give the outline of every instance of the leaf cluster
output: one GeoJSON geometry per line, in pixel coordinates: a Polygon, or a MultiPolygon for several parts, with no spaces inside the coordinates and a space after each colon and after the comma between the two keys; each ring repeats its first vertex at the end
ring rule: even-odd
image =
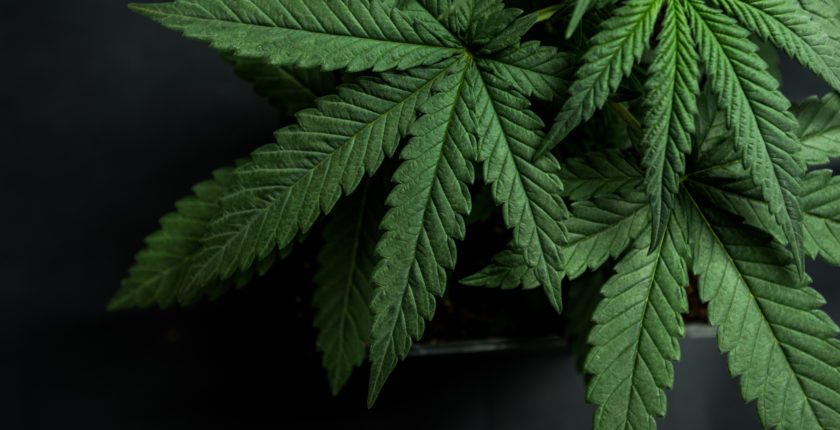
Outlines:
{"type": "Polygon", "coordinates": [[[666,409],[665,390],[673,384],[673,361],[679,360],[689,274],[699,275],[699,291],[733,375],[739,376],[744,400],[755,400],[762,425],[781,429],[840,428],[840,329],[819,308],[825,300],[808,285],[805,256],[840,265],[840,183],[830,170],[806,170],[840,156],[840,99],[835,92],[794,106],[778,91],[779,83],[756,38],[765,39],[840,91],[840,8],[829,1],[759,0],[652,0],[552,2],[484,0],[179,0],[169,3],[132,5],[132,9],[188,37],[210,43],[257,91],[296,120],[275,133],[276,140],[196,186],[149,238],[109,308],[185,305],[242,286],[288,254],[322,216],[327,216],[313,300],[317,340],[333,393],[337,393],[367,355],[371,365],[368,404],[372,406],[390,373],[421,337],[447,287],[469,224],[497,219],[509,230],[509,243],[486,268],[460,281],[466,286],[542,289],[549,303],[569,319],[568,333],[588,379],[587,400],[596,404],[595,428],[653,428],[666,409]],[[561,284],[571,280],[564,305],[561,284]]]}

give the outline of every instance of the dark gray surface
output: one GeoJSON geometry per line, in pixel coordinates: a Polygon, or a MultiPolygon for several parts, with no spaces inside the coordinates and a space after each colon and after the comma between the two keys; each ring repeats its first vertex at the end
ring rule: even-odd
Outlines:
{"type": "MultiPolygon", "coordinates": [[[[587,428],[592,408],[583,402],[584,387],[570,358],[560,350],[410,359],[398,368],[375,409],[366,411],[364,372],[357,375],[339,398],[331,399],[312,349],[289,346],[288,338],[312,339],[308,325],[292,318],[301,306],[283,301],[283,291],[310,288],[277,281],[309,274],[294,267],[252,288],[188,310],[104,313],[104,307],[145,235],[156,227],[156,221],[190,186],[216,168],[269,140],[277,123],[275,111],[243,85],[206,45],[188,40],[130,13],[118,0],[52,1],[5,4],[5,23],[0,29],[4,43],[2,118],[6,154],[0,160],[3,239],[0,243],[0,270],[4,274],[0,312],[0,429],[335,428],[339,423],[347,428],[526,429],[587,428]]],[[[676,365],[676,382],[661,429],[758,428],[753,405],[744,405],[711,339],[682,341],[682,361],[676,365]]],[[[834,288],[838,270],[819,263],[811,266],[816,287],[828,297],[828,314],[840,319],[840,297],[834,288]]],[[[786,92],[802,99],[815,80],[784,62],[786,92]]]]}

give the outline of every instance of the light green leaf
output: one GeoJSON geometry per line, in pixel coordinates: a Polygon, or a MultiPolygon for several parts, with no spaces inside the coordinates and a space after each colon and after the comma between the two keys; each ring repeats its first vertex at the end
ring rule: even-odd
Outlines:
{"type": "Polygon", "coordinates": [[[239,57],[264,59],[270,65],[293,65],[303,68],[319,67],[323,70],[349,69],[349,71],[402,69],[431,64],[461,52],[458,43],[448,31],[433,19],[413,19],[415,15],[402,14],[399,9],[386,7],[380,0],[287,0],[283,1],[269,0],[179,0],[172,3],[144,4],[132,4],[131,8],[171,29],[183,32],[186,37],[210,42],[215,49],[222,51],[233,51],[239,57]]]}
{"type": "Polygon", "coordinates": [[[796,128],[795,118],[787,111],[790,104],[777,88],[778,84],[766,70],[766,65],[755,52],[757,48],[748,39],[749,34],[731,18],[695,0],[689,0],[687,10],[709,81],[721,109],[725,111],[728,125],[733,129],[735,149],[741,152],[743,164],[759,187],[777,222],[782,228],[790,244],[800,273],[804,273],[804,258],[801,221],[802,215],[799,201],[800,183],[804,170],[796,156],[799,151],[799,144],[793,133],[796,128]]]}
{"type": "Polygon", "coordinates": [[[374,320],[371,333],[372,343],[370,351],[371,373],[367,405],[372,406],[388,376],[399,360],[405,357],[413,339],[420,339],[424,330],[424,319],[432,319],[435,303],[434,295],[442,295],[446,287],[447,269],[452,269],[456,261],[455,239],[463,239],[465,232],[464,215],[470,212],[470,197],[467,184],[472,182],[474,174],[470,160],[475,159],[474,126],[468,100],[473,82],[467,82],[471,75],[467,72],[473,65],[470,57],[464,57],[433,85],[435,94],[421,106],[422,115],[411,128],[412,138],[401,152],[402,162],[392,178],[396,185],[386,201],[390,207],[381,224],[384,234],[375,248],[382,259],[375,268],[373,278],[376,286],[371,304],[374,320]]]}
{"type": "Polygon", "coordinates": [[[628,0],[613,12],[612,16],[602,24],[601,31],[593,37],[591,47],[583,57],[583,64],[576,73],[576,79],[569,88],[569,96],[564,103],[543,143],[539,155],[552,148],[580,123],[591,118],[595,111],[603,106],[610,94],[616,90],[623,77],[629,74],[633,65],[638,62],[649,43],[656,19],[663,4],[663,0],[628,0]]]}
{"type": "Polygon", "coordinates": [[[839,428],[840,424],[840,346],[835,338],[840,331],[827,315],[817,309],[826,302],[816,291],[802,285],[790,254],[757,229],[751,231],[736,218],[692,197],[693,210],[691,216],[690,228],[694,259],[692,272],[700,274],[699,290],[702,301],[708,302],[709,322],[717,327],[718,345],[721,351],[728,354],[728,366],[732,376],[740,376],[741,393],[746,402],[755,400],[759,418],[764,428],[791,429],[839,428]]]}
{"type": "Polygon", "coordinates": [[[697,82],[699,78],[698,60],[690,30],[682,4],[678,2],[671,2],[666,9],[655,57],[649,69],[649,78],[645,85],[647,90],[645,104],[648,108],[644,120],[645,128],[641,143],[644,150],[642,164],[646,169],[645,184],[651,207],[652,238],[651,245],[655,247],[664,231],[675,202],[675,196],[679,189],[680,178],[685,172],[685,154],[691,153],[692,145],[691,137],[695,132],[694,121],[697,110],[696,98],[699,93],[697,82]]]}
{"type": "Polygon", "coordinates": [[[351,375],[353,368],[362,365],[369,340],[372,318],[369,304],[372,293],[371,276],[376,262],[375,245],[379,237],[378,224],[382,215],[378,187],[367,184],[361,190],[339,205],[323,232],[324,244],[318,255],[320,266],[313,279],[318,286],[313,294],[312,302],[317,311],[314,318],[314,326],[319,329],[316,345],[319,351],[323,352],[322,364],[327,370],[327,375],[333,395],[337,395],[351,375]]]}
{"type": "Polygon", "coordinates": [[[593,375],[587,386],[587,400],[597,405],[593,421],[595,429],[655,429],[654,417],[665,416],[666,404],[664,389],[670,389],[673,384],[673,361],[680,358],[678,338],[685,335],[681,313],[689,311],[684,286],[688,285],[687,268],[684,259],[687,255],[687,235],[685,223],[673,216],[658,244],[649,252],[649,235],[643,235],[635,248],[627,253],[615,266],[616,274],[605,283],[600,292],[605,296],[592,315],[596,325],[589,334],[588,342],[593,345],[583,368],[593,375]]]}

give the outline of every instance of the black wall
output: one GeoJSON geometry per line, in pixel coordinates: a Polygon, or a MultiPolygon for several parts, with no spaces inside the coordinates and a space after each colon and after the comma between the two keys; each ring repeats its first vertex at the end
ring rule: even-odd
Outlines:
{"type": "MultiPolygon", "coordinates": [[[[330,428],[340,424],[350,428],[417,428],[500,429],[587,428],[592,409],[583,403],[583,384],[566,352],[553,350],[410,359],[398,368],[373,411],[365,410],[365,372],[360,372],[338,399],[331,398],[312,345],[314,338],[306,317],[308,304],[295,302],[309,291],[310,260],[282,267],[266,279],[217,301],[182,310],[105,313],[105,307],[146,234],[156,229],[158,217],[171,209],[172,202],[214,169],[268,141],[279,122],[277,112],[256,95],[205,44],[187,40],[129,12],[122,2],[111,0],[44,1],[3,4],[6,21],[0,28],[4,56],[0,68],[3,150],[0,160],[0,239],[0,429],[330,428]]],[[[662,429],[759,428],[751,405],[744,405],[712,340],[685,340],[682,361],[676,365],[676,389],[669,393],[669,417],[662,422],[662,429]]],[[[818,263],[812,267],[815,286],[828,297],[827,312],[840,321],[840,298],[833,281],[839,271],[818,263]]],[[[784,62],[785,90],[794,99],[826,89],[789,62],[784,62]]]]}

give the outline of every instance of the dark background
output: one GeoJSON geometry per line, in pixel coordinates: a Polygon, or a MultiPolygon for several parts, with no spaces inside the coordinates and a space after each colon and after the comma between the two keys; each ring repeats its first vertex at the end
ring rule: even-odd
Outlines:
{"type": "MultiPolygon", "coordinates": [[[[105,313],[105,306],[147,234],[157,228],[157,219],[211,171],[269,141],[280,117],[202,43],[187,40],[129,12],[121,1],[53,1],[4,3],[2,83],[2,129],[5,153],[0,158],[0,200],[3,231],[0,237],[0,429],[334,428],[340,424],[348,428],[525,429],[588,428],[593,408],[583,403],[584,385],[566,351],[551,349],[409,359],[398,367],[373,411],[365,409],[365,370],[359,371],[339,398],[331,398],[313,344],[306,300],[312,258],[277,268],[265,279],[216,301],[181,310],[105,313]]],[[[753,404],[744,405],[711,338],[682,340],[682,361],[676,364],[676,382],[661,429],[759,428],[753,404]]],[[[810,74],[783,60],[784,90],[794,101],[825,89],[810,74]]],[[[818,262],[810,267],[815,286],[830,300],[826,311],[840,321],[840,296],[833,285],[838,271],[818,262]]]]}

